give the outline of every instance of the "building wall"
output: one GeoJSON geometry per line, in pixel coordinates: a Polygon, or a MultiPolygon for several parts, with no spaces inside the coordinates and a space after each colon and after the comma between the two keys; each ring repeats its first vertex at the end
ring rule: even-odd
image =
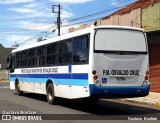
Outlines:
{"type": "Polygon", "coordinates": [[[2,47],[4,46],[0,44],[0,62],[1,66],[0,70],[5,69],[6,69],[7,65],[7,61],[6,63],[8,55],[10,54],[13,49],[14,48],[8,48],[2,47]]]}
{"type": "Polygon", "coordinates": [[[155,43],[157,44],[151,44],[149,47],[149,48],[150,53],[149,51],[150,58],[149,56],[150,60],[150,79],[151,91],[154,92],[160,92],[160,43],[155,43]]]}
{"type": "Polygon", "coordinates": [[[139,27],[140,29],[141,25],[141,21],[140,23],[141,19],[140,17],[141,11],[141,9],[139,8],[137,9],[131,11],[131,12],[120,16],[120,25],[127,26],[139,27]]]}
{"type": "Polygon", "coordinates": [[[150,79],[151,91],[154,92],[160,92],[160,30],[160,3],[155,3],[157,4],[152,5],[147,8],[142,10],[142,28],[144,28],[147,33],[148,40],[149,46],[149,52],[150,60],[149,58],[150,64],[150,79]]]}
{"type": "Polygon", "coordinates": [[[160,31],[156,31],[152,32],[149,32],[147,33],[148,37],[149,49],[149,53],[150,69],[150,79],[151,91],[154,92],[159,92],[160,94],[160,34],[159,36],[160,32],[160,31]]]}
{"type": "Polygon", "coordinates": [[[144,28],[147,32],[152,31],[159,30],[160,28],[160,3],[156,3],[158,4],[154,4],[154,5],[147,8],[148,9],[143,9],[142,12],[143,13],[142,20],[142,28],[144,28]]]}
{"type": "Polygon", "coordinates": [[[140,21],[140,15],[141,11],[139,7],[138,9],[133,10],[129,13],[125,14],[121,14],[123,15],[119,14],[113,15],[108,18],[102,20],[98,20],[97,23],[97,25],[115,25],[128,26],[139,27],[141,26],[140,21]]]}
{"type": "MultiPolygon", "coordinates": [[[[114,14],[106,18],[95,21],[97,22],[97,25],[115,25],[128,26],[139,27],[140,29],[141,25],[141,17],[140,19],[141,9],[139,8],[137,9],[131,11],[131,12],[124,14],[114,14]]],[[[82,29],[89,27],[91,25],[84,24],[82,25],[81,25],[77,28],[71,28],[67,31],[69,32],[72,32],[82,29]]]]}
{"type": "Polygon", "coordinates": [[[80,25],[78,28],[74,28],[74,27],[68,29],[69,34],[71,32],[72,32],[80,30],[86,28],[90,27],[90,25],[88,24],[84,24],[80,25]]]}
{"type": "Polygon", "coordinates": [[[7,70],[0,70],[0,81],[9,80],[9,71],[7,70]]]}

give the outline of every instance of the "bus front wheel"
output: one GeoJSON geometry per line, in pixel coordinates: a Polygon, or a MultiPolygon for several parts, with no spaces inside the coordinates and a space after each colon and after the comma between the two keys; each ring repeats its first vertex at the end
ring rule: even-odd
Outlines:
{"type": "Polygon", "coordinates": [[[21,96],[23,93],[24,92],[20,90],[20,86],[19,82],[16,82],[15,88],[17,95],[21,96]]]}
{"type": "Polygon", "coordinates": [[[47,87],[47,99],[48,103],[52,105],[55,104],[55,97],[54,92],[54,88],[52,83],[49,83],[47,87]]]}

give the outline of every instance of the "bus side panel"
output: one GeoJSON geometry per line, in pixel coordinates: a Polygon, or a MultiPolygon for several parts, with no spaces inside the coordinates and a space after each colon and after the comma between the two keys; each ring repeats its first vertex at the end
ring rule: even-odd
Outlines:
{"type": "Polygon", "coordinates": [[[35,92],[39,93],[40,94],[46,94],[46,83],[35,83],[35,92]]]}
{"type": "Polygon", "coordinates": [[[46,94],[46,89],[45,86],[46,88],[46,83],[41,83],[35,82],[37,83],[33,82],[20,82],[21,91],[22,90],[28,92],[37,93],[42,94],[46,94]]]}
{"type": "Polygon", "coordinates": [[[87,86],[77,86],[63,85],[56,85],[58,84],[54,85],[55,92],[55,96],[58,97],[69,98],[70,99],[79,98],[88,97],[89,95],[89,87],[87,86]]]}
{"type": "Polygon", "coordinates": [[[55,67],[59,70],[57,72],[53,73],[39,73],[40,70],[43,69],[44,71],[49,69],[49,67],[44,68],[31,68],[20,70],[22,69],[15,69],[15,73],[17,74],[12,74],[11,77],[13,82],[11,82],[11,88],[15,89],[15,80],[18,79],[20,86],[21,91],[31,92],[33,93],[46,94],[46,84],[47,80],[51,80],[53,83],[55,91],[55,96],[59,97],[68,98],[77,98],[88,97],[89,95],[88,77],[89,65],[87,64],[83,65],[77,65],[67,66],[55,67]],[[36,71],[37,69],[37,73],[36,71]]]}
{"type": "Polygon", "coordinates": [[[55,96],[58,97],[68,98],[71,99],[72,98],[71,91],[72,93],[71,86],[67,85],[61,85],[55,84],[54,86],[55,96]]]}
{"type": "Polygon", "coordinates": [[[90,95],[89,91],[89,87],[87,86],[88,87],[78,86],[72,86],[72,98],[76,98],[89,97],[90,95]]]}
{"type": "Polygon", "coordinates": [[[35,87],[33,82],[30,82],[20,81],[20,89],[23,91],[30,92],[34,93],[35,92],[35,88],[33,87],[35,87]]]}
{"type": "Polygon", "coordinates": [[[15,90],[15,82],[17,77],[16,77],[14,73],[10,73],[10,89],[15,90]]]}
{"type": "Polygon", "coordinates": [[[68,75],[70,75],[70,78],[66,79],[67,78],[60,78],[57,80],[56,81],[53,77],[52,80],[54,83],[55,92],[55,96],[60,97],[67,98],[71,99],[76,98],[88,97],[89,96],[88,79],[88,64],[86,65],[77,65],[69,66],[68,69],[68,75]]]}
{"type": "Polygon", "coordinates": [[[90,95],[89,90],[89,64],[85,64],[87,65],[73,65],[72,68],[72,79],[76,79],[72,81],[72,86],[73,84],[72,89],[72,98],[79,98],[88,97],[90,95]]]}
{"type": "Polygon", "coordinates": [[[15,81],[12,81],[10,78],[10,89],[15,90],[15,81]]]}

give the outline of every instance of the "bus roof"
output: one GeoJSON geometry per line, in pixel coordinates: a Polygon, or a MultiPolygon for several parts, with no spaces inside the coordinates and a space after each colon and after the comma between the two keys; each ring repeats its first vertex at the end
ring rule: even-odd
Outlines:
{"type": "Polygon", "coordinates": [[[27,49],[32,48],[39,46],[40,46],[51,43],[58,41],[65,40],[63,39],[68,39],[73,37],[82,35],[90,33],[95,29],[102,28],[113,28],[122,29],[135,30],[144,32],[144,30],[139,28],[124,26],[108,25],[106,26],[93,26],[83,29],[73,32],[65,34],[61,36],[59,36],[49,39],[39,42],[34,43],[30,45],[26,45],[13,50],[12,53],[20,51],[27,49]]]}
{"type": "Polygon", "coordinates": [[[95,29],[96,27],[99,28],[111,28],[124,29],[135,30],[139,31],[143,31],[144,33],[144,29],[135,27],[125,26],[112,25],[109,25],[105,26],[94,26],[95,29]]]}

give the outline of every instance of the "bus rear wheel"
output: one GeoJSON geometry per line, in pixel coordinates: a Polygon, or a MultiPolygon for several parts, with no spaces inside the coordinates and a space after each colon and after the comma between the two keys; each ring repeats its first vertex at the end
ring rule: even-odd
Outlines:
{"type": "Polygon", "coordinates": [[[17,95],[21,96],[23,93],[24,92],[20,90],[20,85],[18,81],[17,81],[15,85],[15,88],[17,95]]]}
{"type": "Polygon", "coordinates": [[[49,83],[47,87],[47,99],[48,103],[52,105],[55,104],[55,99],[54,88],[52,83],[49,83]]]}

